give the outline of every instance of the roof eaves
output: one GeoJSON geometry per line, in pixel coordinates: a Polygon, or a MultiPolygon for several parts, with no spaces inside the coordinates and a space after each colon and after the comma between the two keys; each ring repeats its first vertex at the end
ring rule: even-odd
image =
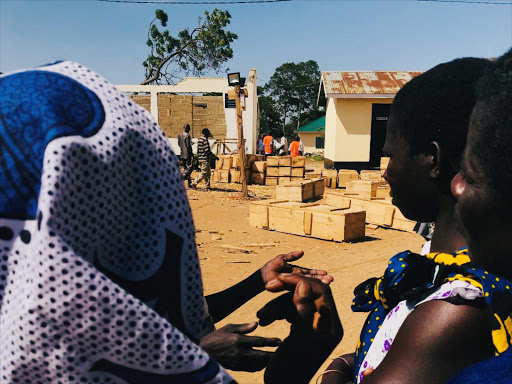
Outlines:
{"type": "Polygon", "coordinates": [[[345,94],[334,93],[330,94],[326,94],[326,98],[335,98],[358,99],[362,99],[387,98],[394,98],[396,95],[396,93],[390,94],[345,94]]]}

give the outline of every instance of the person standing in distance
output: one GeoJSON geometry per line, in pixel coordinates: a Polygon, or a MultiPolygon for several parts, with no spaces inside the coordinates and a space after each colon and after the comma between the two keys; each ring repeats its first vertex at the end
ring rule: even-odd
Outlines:
{"type": "Polygon", "coordinates": [[[289,152],[292,157],[303,156],[304,151],[302,141],[296,136],[292,142],[290,143],[289,152]]]}
{"type": "Polygon", "coordinates": [[[257,152],[257,154],[259,154],[263,155],[264,153],[264,144],[263,139],[265,135],[263,134],[261,134],[258,141],[257,152]]]}
{"type": "Polygon", "coordinates": [[[188,186],[191,187],[192,182],[190,177],[193,170],[193,166],[192,165],[193,161],[192,140],[190,133],[190,124],[185,124],[182,132],[178,136],[178,143],[180,150],[180,159],[183,166],[185,172],[183,178],[188,181],[188,186]]]}
{"type": "Polygon", "coordinates": [[[279,155],[282,156],[287,156],[288,154],[288,142],[284,134],[283,132],[280,141],[279,155]]]}
{"type": "Polygon", "coordinates": [[[199,166],[201,173],[192,183],[191,187],[195,189],[200,181],[204,179],[207,189],[210,189],[210,160],[213,156],[218,159],[211,151],[208,139],[209,137],[213,137],[208,129],[204,128],[202,131],[202,136],[198,140],[197,151],[199,166]]]}
{"type": "Polygon", "coordinates": [[[264,140],[264,151],[265,161],[268,156],[272,156],[273,152],[274,152],[275,144],[276,144],[274,139],[273,139],[272,135],[268,134],[264,137],[263,142],[264,140]]]}

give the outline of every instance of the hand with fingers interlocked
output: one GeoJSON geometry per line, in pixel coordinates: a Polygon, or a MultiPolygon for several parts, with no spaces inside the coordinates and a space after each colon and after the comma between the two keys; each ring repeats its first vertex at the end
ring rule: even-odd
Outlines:
{"type": "Polygon", "coordinates": [[[333,277],[329,275],[325,270],[303,268],[289,263],[300,259],[304,255],[304,251],[297,251],[279,255],[266,263],[261,269],[262,280],[266,287],[270,284],[274,284],[273,289],[274,291],[278,291],[285,286],[278,278],[278,274],[286,273],[317,279],[328,285],[333,281],[333,277]]]}
{"type": "Polygon", "coordinates": [[[265,305],[257,314],[262,326],[267,325],[278,319],[286,319],[291,323],[304,332],[314,334],[323,334],[330,335],[334,340],[342,337],[342,327],[338,316],[331,289],[319,279],[307,277],[296,274],[283,273],[278,276],[278,283],[272,281],[266,285],[267,290],[273,292],[279,292],[285,290],[291,291],[273,300],[265,305]]]}
{"type": "MultiPolygon", "coordinates": [[[[293,283],[284,282],[278,277],[283,274],[306,278],[310,278],[320,285],[330,284],[333,280],[332,276],[328,275],[326,271],[296,266],[290,263],[301,258],[305,254],[301,251],[291,252],[292,253],[278,255],[269,261],[260,269],[243,281],[221,292],[206,297],[210,314],[214,322],[220,321],[249,300],[261,292],[266,288],[275,291],[281,291],[287,289],[295,290],[293,283]]],[[[268,338],[247,335],[258,327],[258,322],[244,324],[230,324],[201,338],[200,346],[226,368],[239,371],[258,371],[265,368],[273,353],[269,351],[263,351],[253,348],[266,347],[277,347],[281,341],[276,338],[268,338]]]]}
{"type": "Polygon", "coordinates": [[[299,274],[282,273],[277,276],[277,282],[272,281],[266,284],[266,289],[273,292],[279,292],[285,290],[292,291],[273,300],[263,307],[257,314],[260,320],[260,325],[265,326],[276,320],[285,319],[291,323],[291,329],[290,334],[283,342],[272,356],[265,372],[265,383],[308,383],[318,369],[343,337],[343,330],[329,286],[323,283],[321,279],[306,277],[299,274]]]}

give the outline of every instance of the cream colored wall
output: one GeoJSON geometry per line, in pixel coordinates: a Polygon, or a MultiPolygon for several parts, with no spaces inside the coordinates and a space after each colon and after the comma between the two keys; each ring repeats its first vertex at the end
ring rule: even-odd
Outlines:
{"type": "Polygon", "coordinates": [[[338,130],[337,129],[337,125],[338,119],[336,111],[336,99],[328,98],[327,101],[326,111],[325,134],[325,144],[324,157],[333,161],[335,161],[336,151],[336,142],[338,130]]]}
{"type": "Polygon", "coordinates": [[[316,139],[317,137],[321,137],[322,135],[321,133],[313,132],[298,132],[298,134],[300,138],[303,143],[304,149],[304,153],[315,153],[322,152],[325,150],[323,149],[317,149],[316,146],[316,139]]]}
{"type": "Polygon", "coordinates": [[[372,104],[376,103],[381,104],[392,104],[393,98],[353,99],[340,99],[329,98],[327,103],[326,120],[326,144],[325,157],[335,162],[369,162],[372,111],[372,104]]]}

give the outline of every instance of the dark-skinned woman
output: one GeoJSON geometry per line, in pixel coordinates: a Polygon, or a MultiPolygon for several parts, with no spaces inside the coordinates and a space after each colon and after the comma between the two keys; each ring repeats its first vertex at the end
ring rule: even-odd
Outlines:
{"type": "Polygon", "coordinates": [[[478,101],[471,118],[467,144],[461,170],[452,181],[452,192],[457,199],[456,214],[459,225],[468,245],[471,261],[486,271],[479,276],[486,277],[485,281],[493,280],[490,275],[497,275],[485,294],[493,322],[493,338],[500,347],[497,352],[498,356],[467,368],[453,379],[449,384],[504,383],[512,383],[512,351],[510,347],[512,306],[512,296],[509,292],[512,288],[512,260],[508,241],[512,228],[510,217],[512,210],[512,199],[510,193],[512,186],[512,50],[497,60],[497,69],[486,74],[477,85],[478,101]]]}
{"type": "Polygon", "coordinates": [[[435,222],[430,254],[426,257],[406,252],[399,253],[390,260],[387,270],[381,278],[368,280],[356,287],[352,310],[371,312],[363,328],[355,354],[335,359],[324,376],[323,383],[361,382],[365,370],[376,370],[364,383],[437,383],[442,382],[466,366],[493,354],[480,289],[468,281],[456,279],[445,281],[450,265],[465,263],[469,260],[463,249],[465,241],[457,229],[454,214],[455,200],[450,190],[451,179],[458,172],[460,161],[465,145],[470,115],[476,101],[474,85],[490,64],[487,60],[466,58],[439,65],[412,80],[403,87],[394,100],[388,125],[384,153],[391,158],[384,176],[390,184],[393,202],[408,219],[424,222],[435,222]],[[473,338],[470,343],[465,336],[468,332],[483,336],[473,338]],[[450,255],[461,250],[455,259],[450,255]]]}

